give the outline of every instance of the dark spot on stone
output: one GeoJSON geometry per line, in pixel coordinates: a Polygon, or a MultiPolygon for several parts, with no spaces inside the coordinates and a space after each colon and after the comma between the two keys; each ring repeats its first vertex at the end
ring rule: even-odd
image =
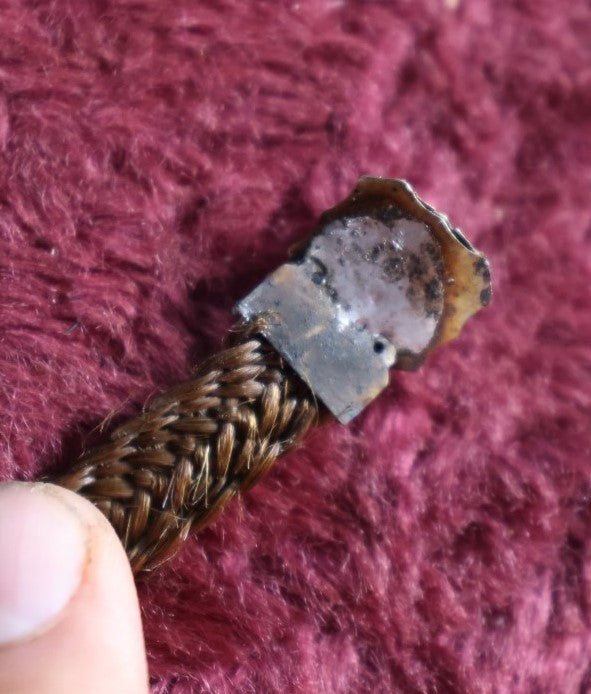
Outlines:
{"type": "Polygon", "coordinates": [[[425,310],[427,317],[432,317],[439,319],[442,312],[443,304],[443,297],[444,293],[442,284],[438,277],[433,277],[424,285],[425,299],[425,310]]]}
{"type": "Polygon", "coordinates": [[[372,262],[376,262],[382,250],[382,249],[381,245],[377,244],[371,250],[369,255],[371,263],[372,262]]]}
{"type": "Polygon", "coordinates": [[[427,271],[427,267],[425,261],[419,256],[415,254],[410,254],[408,261],[408,275],[410,280],[415,280],[419,279],[425,275],[427,271]]]}
{"type": "Polygon", "coordinates": [[[439,264],[441,261],[441,256],[438,248],[436,244],[432,243],[422,243],[420,249],[421,253],[429,257],[435,264],[439,264]]]}
{"type": "Polygon", "coordinates": [[[382,270],[387,278],[394,282],[398,281],[403,277],[405,269],[403,257],[397,255],[392,255],[384,260],[382,264],[382,270]]]}
{"type": "Polygon", "coordinates": [[[386,247],[386,243],[377,243],[371,250],[362,252],[362,257],[366,262],[371,263],[376,263],[381,253],[386,247]]]}
{"type": "Polygon", "coordinates": [[[436,301],[442,298],[443,294],[441,283],[436,278],[432,278],[425,286],[425,292],[426,298],[430,301],[436,301]]]}
{"type": "Polygon", "coordinates": [[[333,287],[325,285],[325,290],[327,294],[332,301],[336,303],[338,299],[338,293],[333,287]]]}

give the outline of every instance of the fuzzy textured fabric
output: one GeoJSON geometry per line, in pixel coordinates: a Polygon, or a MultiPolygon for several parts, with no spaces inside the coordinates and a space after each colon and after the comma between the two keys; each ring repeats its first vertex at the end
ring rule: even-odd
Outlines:
{"type": "Polygon", "coordinates": [[[99,437],[104,420],[133,413],[155,392],[187,376],[193,364],[214,351],[232,321],[231,306],[284,258],[290,244],[307,233],[319,213],[346,195],[362,173],[407,178],[423,198],[445,212],[491,259],[495,293],[492,306],[470,322],[459,340],[439,350],[419,373],[394,373],[390,388],[350,427],[326,424],[275,466],[267,478],[186,545],[176,560],[138,581],[154,692],[269,693],[583,693],[591,690],[591,9],[588,0],[399,0],[388,2],[333,0],[11,0],[0,3],[0,422],[0,477],[30,479],[66,466],[99,437]]]}

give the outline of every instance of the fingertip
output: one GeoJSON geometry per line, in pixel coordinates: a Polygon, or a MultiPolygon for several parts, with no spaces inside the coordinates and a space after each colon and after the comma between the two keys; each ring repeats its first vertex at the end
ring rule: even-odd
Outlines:
{"type": "Polygon", "coordinates": [[[123,691],[132,693],[147,691],[147,672],[138,602],[130,566],[120,541],[106,519],[92,504],[70,491],[48,484],[11,483],[0,486],[0,596],[0,692],[59,692],[63,694],[82,691],[101,692],[123,691]]]}

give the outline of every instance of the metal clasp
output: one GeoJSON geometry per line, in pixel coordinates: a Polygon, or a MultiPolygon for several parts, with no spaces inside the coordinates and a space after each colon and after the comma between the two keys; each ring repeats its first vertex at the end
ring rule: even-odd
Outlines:
{"type": "Polygon", "coordinates": [[[363,177],[347,199],[322,215],[311,237],[295,251],[290,261],[279,267],[238,304],[237,309],[245,320],[262,319],[266,337],[332,413],[343,423],[349,422],[387,386],[390,367],[416,369],[435,346],[456,336],[468,318],[490,302],[491,286],[488,262],[447,219],[421,200],[406,181],[363,177]]]}

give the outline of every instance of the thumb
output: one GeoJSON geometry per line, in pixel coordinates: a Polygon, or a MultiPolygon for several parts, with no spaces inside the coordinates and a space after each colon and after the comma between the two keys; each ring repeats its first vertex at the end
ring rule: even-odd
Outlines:
{"type": "Polygon", "coordinates": [[[8,483],[0,485],[0,694],[11,693],[101,694],[107,692],[144,693],[148,691],[147,672],[138,603],[130,568],[121,544],[108,522],[92,504],[73,493],[50,484],[8,483]]]}

